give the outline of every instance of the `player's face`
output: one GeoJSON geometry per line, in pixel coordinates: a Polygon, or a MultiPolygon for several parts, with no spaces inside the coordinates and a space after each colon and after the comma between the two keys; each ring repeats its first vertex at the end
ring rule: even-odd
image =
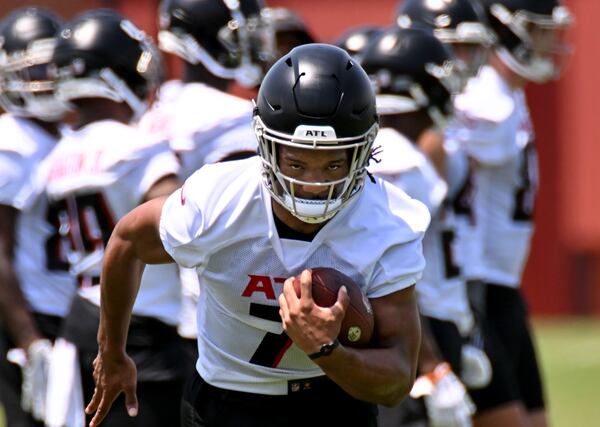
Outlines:
{"type": "Polygon", "coordinates": [[[320,183],[320,185],[294,184],[294,196],[306,199],[322,200],[328,198],[331,186],[323,185],[325,183],[330,183],[335,181],[342,180],[349,174],[349,150],[317,150],[298,148],[280,145],[279,150],[279,168],[283,174],[295,180],[307,183],[320,183]]]}
{"type": "Polygon", "coordinates": [[[456,59],[459,63],[464,64],[464,71],[468,73],[468,77],[474,77],[479,72],[479,68],[487,61],[488,49],[482,45],[474,43],[453,43],[451,46],[456,59]]]}

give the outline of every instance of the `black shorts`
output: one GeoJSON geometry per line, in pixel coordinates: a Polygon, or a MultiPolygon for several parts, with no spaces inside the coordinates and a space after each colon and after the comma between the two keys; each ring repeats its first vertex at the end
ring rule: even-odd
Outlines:
{"type": "Polygon", "coordinates": [[[198,374],[188,385],[184,393],[181,418],[183,427],[307,427],[325,427],[340,426],[377,427],[377,409],[374,405],[354,399],[333,382],[324,376],[310,381],[310,390],[305,389],[280,396],[263,395],[222,389],[208,384],[198,374]]]}
{"type": "MultiPolygon", "coordinates": [[[[183,338],[179,336],[175,327],[164,323],[157,319],[143,316],[132,316],[127,339],[127,353],[135,362],[138,376],[137,393],[139,408],[139,415],[131,419],[126,413],[123,393],[114,402],[104,424],[114,426],[175,426],[180,424],[179,415],[184,381],[195,361],[188,360],[183,338]]],[[[99,307],[80,297],[76,297],[66,318],[60,335],[77,346],[80,365],[84,399],[84,405],[90,402],[94,390],[93,371],[92,363],[97,354],[98,348],[96,339],[99,322],[99,307]]],[[[92,420],[88,415],[87,423],[92,420]]]]}
{"type": "MultiPolygon", "coordinates": [[[[9,426],[21,427],[40,426],[44,424],[35,422],[31,416],[23,411],[20,404],[21,396],[21,383],[22,377],[21,370],[18,366],[11,363],[6,359],[8,350],[15,347],[14,341],[9,335],[7,330],[0,326],[0,404],[4,405],[5,415],[9,426]]],[[[55,316],[46,315],[37,313],[32,313],[37,327],[43,336],[49,339],[54,340],[58,333],[61,324],[62,318],[55,316]]]]}
{"type": "Polygon", "coordinates": [[[454,373],[459,375],[462,366],[461,359],[461,351],[464,340],[454,322],[437,319],[432,317],[424,316],[429,324],[429,328],[444,360],[450,364],[454,373]]]}
{"type": "Polygon", "coordinates": [[[485,350],[492,364],[493,374],[491,385],[481,390],[470,390],[471,395],[479,411],[493,408],[512,401],[521,401],[529,412],[545,408],[541,377],[528,321],[528,312],[520,290],[500,285],[486,284],[486,307],[483,331],[485,350]]]}

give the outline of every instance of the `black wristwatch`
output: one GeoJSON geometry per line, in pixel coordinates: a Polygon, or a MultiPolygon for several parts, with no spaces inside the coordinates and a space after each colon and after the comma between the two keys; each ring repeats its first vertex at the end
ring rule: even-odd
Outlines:
{"type": "Polygon", "coordinates": [[[327,356],[331,354],[332,353],[334,349],[338,347],[340,343],[338,339],[336,339],[332,342],[327,344],[323,344],[318,352],[313,353],[308,355],[310,359],[316,359],[323,356],[327,356]]]}

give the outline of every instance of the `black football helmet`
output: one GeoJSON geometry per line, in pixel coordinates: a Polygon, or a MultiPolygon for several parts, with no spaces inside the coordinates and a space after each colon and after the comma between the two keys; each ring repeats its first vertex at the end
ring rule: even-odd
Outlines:
{"type": "Polygon", "coordinates": [[[414,28],[406,29],[391,27],[377,37],[363,53],[361,64],[371,78],[377,93],[377,110],[380,115],[399,114],[423,110],[428,112],[431,118],[438,127],[444,127],[448,116],[452,114],[452,105],[451,98],[460,88],[460,82],[453,70],[454,64],[451,51],[430,32],[414,28]]]}
{"type": "Polygon", "coordinates": [[[367,75],[359,65],[343,50],[333,45],[313,43],[296,47],[276,62],[267,73],[259,89],[254,116],[254,127],[259,143],[259,153],[262,159],[264,183],[274,199],[296,217],[307,223],[320,223],[332,217],[358,195],[363,187],[366,168],[378,128],[378,119],[375,106],[375,95],[367,75]],[[351,162],[348,175],[341,180],[324,183],[306,183],[285,175],[279,170],[278,157],[278,145],[318,150],[351,149],[351,162]],[[307,200],[295,196],[295,185],[306,185],[327,187],[329,197],[323,200],[307,200]]]}
{"type": "Polygon", "coordinates": [[[493,33],[488,27],[483,10],[475,0],[404,0],[396,12],[396,22],[399,27],[404,28],[418,27],[433,31],[434,35],[441,41],[449,45],[453,51],[455,62],[455,70],[461,78],[462,87],[469,79],[477,74],[481,66],[486,63],[489,49],[495,41],[493,33]]]}
{"type": "Polygon", "coordinates": [[[261,0],[162,0],[159,19],[159,46],[163,51],[177,55],[190,64],[201,64],[214,75],[224,79],[234,80],[243,87],[254,87],[259,84],[267,64],[272,63],[275,55],[275,35],[270,21],[263,17],[263,5],[261,0]]]}
{"type": "Polygon", "coordinates": [[[371,41],[384,31],[384,28],[370,25],[366,25],[364,26],[359,26],[351,28],[340,35],[334,42],[335,45],[347,51],[355,60],[360,61],[361,55],[362,53],[371,41]]]}
{"type": "Polygon", "coordinates": [[[573,18],[568,8],[562,5],[560,0],[481,0],[491,27],[496,34],[497,40],[496,52],[502,61],[513,71],[527,80],[542,83],[559,77],[564,63],[564,59],[569,55],[570,49],[562,37],[565,31],[573,22],[573,18]]]}
{"type": "Polygon", "coordinates": [[[67,110],[67,105],[56,98],[54,92],[55,82],[48,74],[48,64],[52,56],[56,43],[56,38],[60,32],[62,21],[59,17],[50,11],[39,7],[29,7],[16,10],[1,21],[0,26],[0,104],[7,111],[17,115],[36,118],[51,122],[60,120],[67,110]]]}
{"type": "Polygon", "coordinates": [[[133,111],[135,120],[147,110],[149,98],[157,90],[162,74],[162,65],[160,53],[150,39],[130,21],[115,11],[108,9],[95,9],[80,14],[67,23],[62,32],[52,58],[52,66],[58,78],[57,87],[57,96],[66,101],[70,101],[82,98],[105,98],[117,102],[125,102],[133,111]]]}

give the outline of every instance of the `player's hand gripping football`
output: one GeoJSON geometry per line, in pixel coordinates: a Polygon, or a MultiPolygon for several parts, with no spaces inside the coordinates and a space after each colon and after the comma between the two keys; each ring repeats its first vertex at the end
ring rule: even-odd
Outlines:
{"type": "Polygon", "coordinates": [[[333,342],[338,337],[349,302],[349,297],[345,286],[339,289],[336,303],[329,307],[321,307],[316,304],[312,296],[312,272],[306,268],[300,276],[300,296],[299,298],[294,287],[294,277],[287,278],[283,286],[283,293],[279,296],[280,312],[284,330],[299,348],[308,354],[318,352],[322,345],[333,342]]]}
{"type": "Polygon", "coordinates": [[[464,386],[458,378],[452,371],[448,363],[441,363],[431,373],[421,376],[416,380],[410,393],[411,397],[415,398],[424,397],[424,400],[430,424],[433,427],[472,427],[472,416],[475,410],[475,407],[464,386]]]}
{"type": "Polygon", "coordinates": [[[96,385],[92,399],[84,411],[88,414],[95,414],[90,424],[90,427],[98,426],[106,416],[114,401],[121,392],[125,393],[125,403],[128,415],[132,417],[137,415],[138,409],[138,403],[136,393],[137,372],[134,361],[125,353],[121,351],[113,351],[103,350],[101,344],[98,354],[93,362],[94,370],[94,380],[96,385]]]}

